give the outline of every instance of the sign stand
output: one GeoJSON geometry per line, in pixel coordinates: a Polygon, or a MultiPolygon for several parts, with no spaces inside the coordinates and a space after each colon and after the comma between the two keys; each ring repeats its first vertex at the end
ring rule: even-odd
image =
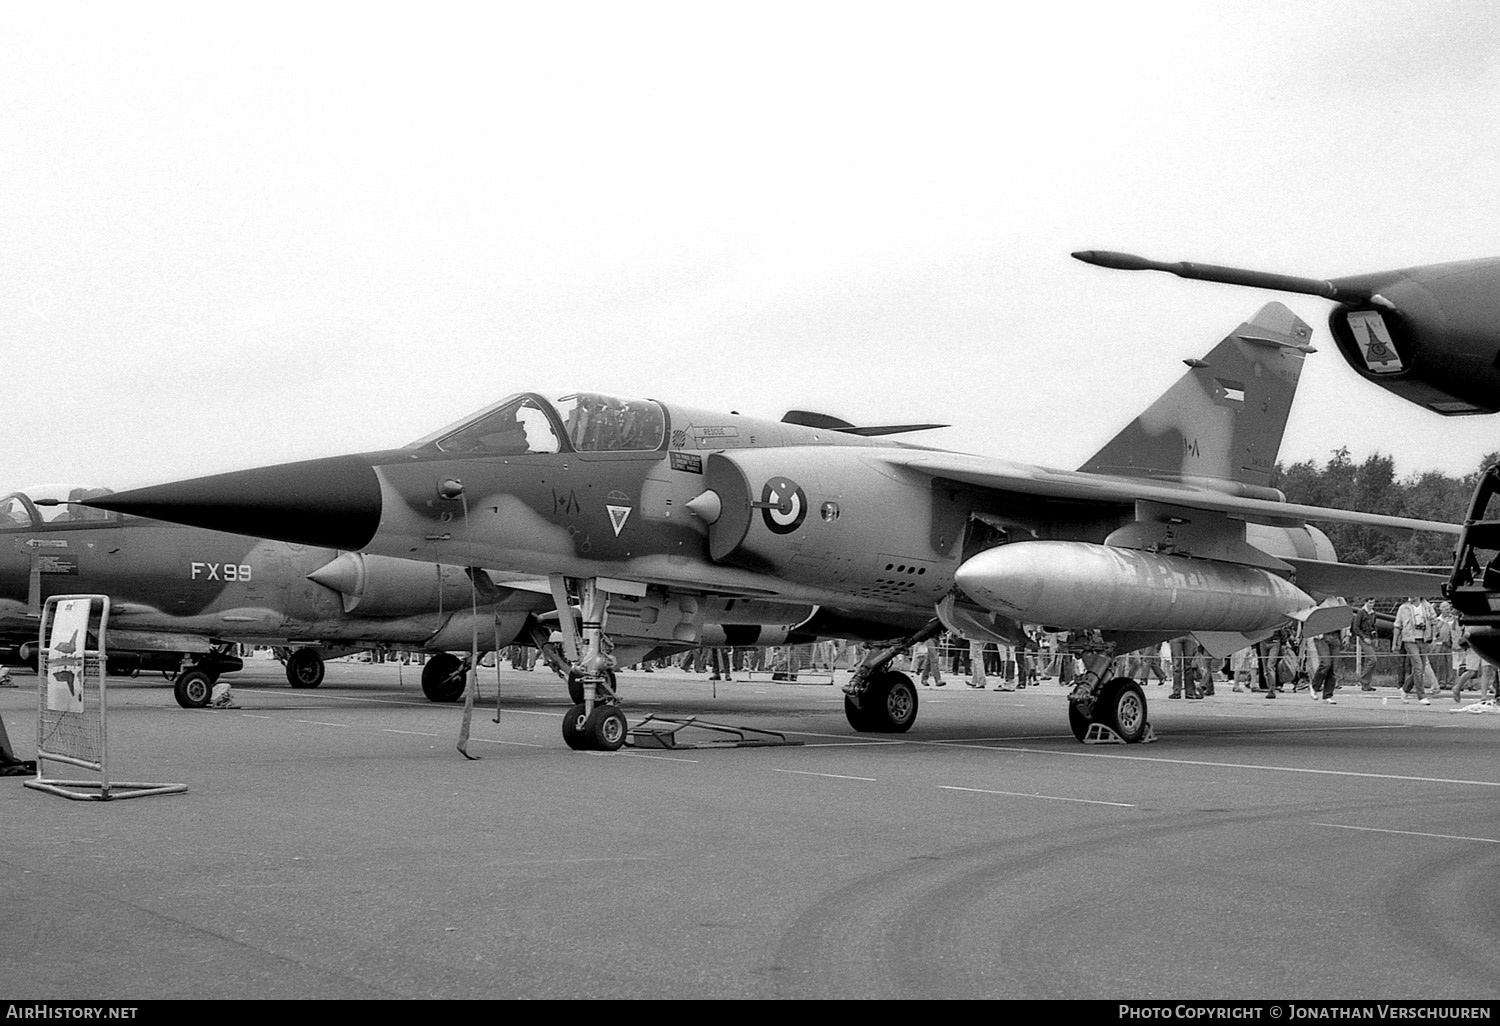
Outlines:
{"type": "Polygon", "coordinates": [[[38,656],[37,776],[23,785],[75,800],[105,801],[159,794],[186,793],[186,784],[156,784],[110,781],[107,766],[107,697],[105,640],[111,602],[106,595],[69,595],[49,597],[42,612],[38,656]],[[60,764],[97,772],[97,779],[74,780],[54,778],[50,765],[60,764]]]}

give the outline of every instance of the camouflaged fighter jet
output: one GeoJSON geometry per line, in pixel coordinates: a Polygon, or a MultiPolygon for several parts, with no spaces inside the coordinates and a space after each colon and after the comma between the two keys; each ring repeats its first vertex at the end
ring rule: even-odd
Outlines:
{"type": "Polygon", "coordinates": [[[856,731],[905,732],[917,718],[917,693],[908,677],[889,668],[894,656],[948,626],[966,635],[1021,645],[1027,624],[1085,632],[1084,674],[1068,696],[1068,721],[1079,740],[1106,735],[1134,743],[1150,737],[1145,697],[1136,682],[1107,674],[1113,656],[1191,633],[1214,655],[1228,654],[1296,619],[1309,634],[1347,626],[1350,608],[1318,605],[1328,595],[1437,594],[1440,577],[1340,564],[1315,520],[1457,534],[1456,525],[1287,503],[1268,483],[1312,331],[1287,308],[1272,302],[1226,337],[1081,469],[1070,472],[892,442],[903,426],[859,428],[823,415],[792,413],[780,422],[592,393],[519,393],[401,449],[293,463],[144,488],[92,501],[97,506],[271,538],[549,575],[569,651],[583,676],[582,698],[563,722],[571,747],[618,748],[627,728],[607,679],[607,636],[622,627],[693,632],[702,604],[774,599],[817,607],[802,630],[877,641],[845,687],[845,714],[856,731]],[[566,580],[576,580],[582,601],[582,632],[568,611],[566,580]]]}
{"type": "Polygon", "coordinates": [[[1072,256],[1093,265],[1125,270],[1156,270],[1185,278],[1322,297],[1338,304],[1329,316],[1329,328],[1341,356],[1361,377],[1415,404],[1447,417],[1500,412],[1500,258],[1451,262],[1330,279],[1317,279],[1191,262],[1163,262],[1111,251],[1078,251],[1072,256]]]}
{"type": "MultiPolygon", "coordinates": [[[[393,647],[431,653],[420,678],[425,695],[437,703],[461,698],[470,666],[452,652],[489,651],[518,643],[541,648],[549,661],[566,670],[550,638],[553,601],[547,581],[362,553],[247,538],[88,508],[77,500],[107,496],[109,490],[55,487],[17,492],[0,499],[0,662],[33,666],[41,605],[52,595],[85,592],[110,594],[112,602],[108,672],[127,675],[157,669],[173,680],[176,698],[185,708],[206,705],[217,677],[243,668],[232,652],[235,643],[271,644],[285,651],[286,678],[294,688],[316,688],[324,678],[324,659],[369,647],[393,647]]],[[[745,622],[748,615],[800,623],[812,613],[808,606],[742,602],[738,610],[721,610],[702,633],[702,644],[764,645],[800,641],[788,628],[745,622]]],[[[620,636],[621,655],[628,662],[690,647],[673,639],[620,636]]]]}
{"type": "Polygon", "coordinates": [[[52,595],[85,592],[110,594],[112,602],[108,671],[116,675],[158,670],[174,680],[176,700],[185,707],[204,706],[219,675],[243,668],[233,649],[238,642],[287,647],[286,676],[294,688],[318,687],[324,676],[324,657],[373,646],[393,646],[433,652],[421,675],[424,692],[433,701],[456,701],[465,687],[465,665],[449,651],[470,651],[476,629],[484,652],[522,638],[534,614],[550,608],[550,602],[534,593],[499,586],[486,574],[471,576],[462,569],[263,540],[108,513],[81,505],[77,500],[109,494],[107,489],[58,488],[22,490],[0,499],[0,639],[6,663],[34,665],[40,607],[52,595]]]}

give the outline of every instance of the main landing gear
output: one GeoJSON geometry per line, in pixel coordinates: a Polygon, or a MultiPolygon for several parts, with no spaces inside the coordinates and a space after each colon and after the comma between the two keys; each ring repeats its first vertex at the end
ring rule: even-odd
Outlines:
{"type": "Polygon", "coordinates": [[[202,708],[209,704],[217,674],[196,666],[180,671],[174,681],[174,696],[179,705],[185,708],[202,708]]]}
{"type": "Polygon", "coordinates": [[[1086,670],[1068,697],[1068,716],[1070,728],[1078,741],[1085,743],[1138,743],[1155,739],[1148,720],[1146,698],[1140,686],[1133,679],[1122,677],[1105,680],[1114,653],[1111,646],[1104,649],[1087,652],[1082,655],[1086,670]]]}
{"type": "Polygon", "coordinates": [[[175,698],[179,705],[185,708],[202,708],[208,706],[213,696],[214,687],[222,673],[240,670],[244,664],[238,657],[230,655],[230,646],[225,645],[214,648],[209,652],[182,656],[180,667],[172,678],[175,698]]]}
{"type": "Polygon", "coordinates": [[[854,670],[852,678],[844,687],[846,718],[855,731],[877,733],[904,733],[915,723],[918,710],[917,690],[910,677],[899,671],[889,669],[890,663],[900,654],[938,634],[943,628],[942,620],[934,619],[913,635],[899,640],[882,649],[871,650],[854,670]]]}
{"type": "Polygon", "coordinates": [[[444,703],[456,702],[464,694],[469,670],[468,663],[449,653],[438,653],[431,657],[422,668],[421,685],[424,693],[430,701],[444,703]]]}
{"type": "Polygon", "coordinates": [[[316,648],[300,648],[290,652],[285,661],[285,671],[288,682],[295,689],[317,688],[323,681],[325,676],[325,664],[321,654],[316,648]]]}

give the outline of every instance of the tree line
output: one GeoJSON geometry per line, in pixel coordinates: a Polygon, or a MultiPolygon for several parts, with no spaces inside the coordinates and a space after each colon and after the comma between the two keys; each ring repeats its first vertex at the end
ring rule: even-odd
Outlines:
{"type": "MultiPolygon", "coordinates": [[[[1473,472],[1456,478],[1439,471],[1427,471],[1397,481],[1392,457],[1377,453],[1355,464],[1347,447],[1341,447],[1321,466],[1314,461],[1275,466],[1270,484],[1282,490],[1290,502],[1462,524],[1477,481],[1489,466],[1500,461],[1500,452],[1487,454],[1473,472]]],[[[1423,566],[1450,566],[1453,559],[1453,538],[1412,531],[1405,537],[1358,525],[1322,524],[1341,561],[1359,564],[1423,566]]]]}

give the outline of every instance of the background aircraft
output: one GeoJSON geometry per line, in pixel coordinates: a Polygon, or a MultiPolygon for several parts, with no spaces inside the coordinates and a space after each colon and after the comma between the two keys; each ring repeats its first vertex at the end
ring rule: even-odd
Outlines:
{"type": "Polygon", "coordinates": [[[107,494],[108,490],[59,487],[16,492],[0,499],[0,644],[11,663],[33,664],[40,606],[51,595],[81,592],[109,594],[112,601],[109,672],[119,674],[158,669],[173,677],[177,701],[188,707],[205,705],[216,678],[243,665],[233,651],[237,642],[287,646],[286,675],[293,687],[317,687],[324,677],[324,657],[368,647],[392,646],[434,653],[422,670],[423,691],[433,701],[451,701],[463,694],[463,662],[448,652],[469,651],[476,629],[483,652],[523,639],[530,616],[551,606],[543,596],[497,585],[488,574],[468,575],[463,569],[277,542],[268,542],[89,509],[75,500],[107,494]]]}
{"type": "Polygon", "coordinates": [[[1213,654],[1228,654],[1297,619],[1312,634],[1347,625],[1348,607],[1317,607],[1320,595],[1436,594],[1440,578],[1338,563],[1316,520],[1457,533],[1453,525],[1290,504],[1268,484],[1312,330],[1285,307],[1272,302],[1190,366],[1180,381],[1075,473],[896,443],[844,429],[773,421],[591,393],[519,394],[399,450],[300,462],[150,487],[91,501],[93,505],[256,535],[427,560],[464,561],[578,581],[583,628],[579,635],[561,591],[555,601],[571,658],[582,671],[583,699],[565,719],[563,736],[574,747],[618,748],[625,724],[607,680],[606,625],[658,617],[682,603],[774,598],[818,607],[804,628],[819,634],[899,640],[871,650],[846,686],[846,717],[858,731],[905,731],[916,719],[918,697],[910,679],[888,668],[896,654],[948,626],[967,634],[1021,645],[1029,623],[1088,633],[1087,672],[1069,697],[1069,724],[1081,741],[1096,725],[1132,742],[1149,734],[1145,698],[1134,681],[1105,678],[1112,656],[1193,632],[1213,654]]]}
{"type": "Polygon", "coordinates": [[[1420,406],[1445,416],[1500,412],[1500,258],[1444,263],[1323,280],[1188,262],[1167,263],[1110,251],[1080,251],[1072,255],[1085,262],[1115,269],[1164,271],[1186,278],[1318,296],[1337,302],[1328,323],[1341,356],[1360,376],[1420,406]]]}
{"type": "MultiPolygon", "coordinates": [[[[291,543],[264,541],[93,509],[76,500],[107,496],[109,490],[55,487],[17,492],[0,499],[0,645],[7,662],[33,665],[40,609],[47,597],[79,591],[111,595],[110,672],[118,675],[157,669],[173,677],[177,700],[186,707],[204,706],[218,676],[242,668],[235,643],[268,644],[291,649],[285,659],[287,681],[296,688],[317,687],[324,677],[324,658],[368,647],[393,647],[431,653],[422,673],[423,692],[433,701],[454,701],[463,694],[468,666],[452,652],[468,653],[475,642],[482,653],[518,643],[551,649],[552,592],[544,580],[291,543]]],[[[779,619],[792,626],[811,616],[811,606],[762,603],[696,604],[691,616],[664,618],[623,630],[618,640],[626,662],[699,645],[765,645],[811,640],[787,626],[767,626],[763,620],[779,619]],[[684,626],[696,616],[701,629],[684,626]]]]}

